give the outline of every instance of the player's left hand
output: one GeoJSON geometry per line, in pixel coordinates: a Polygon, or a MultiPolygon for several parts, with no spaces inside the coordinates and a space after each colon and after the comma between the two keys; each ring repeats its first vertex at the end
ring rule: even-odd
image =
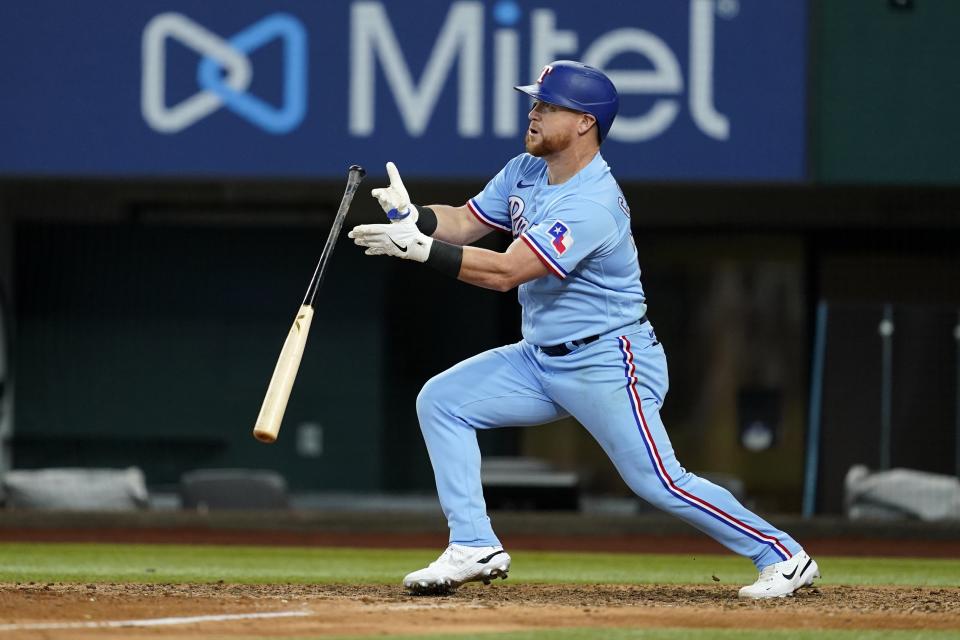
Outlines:
{"type": "Polygon", "coordinates": [[[371,195],[377,199],[390,221],[396,223],[407,221],[416,223],[418,218],[418,211],[411,203],[406,189],[401,179],[396,165],[392,162],[386,162],[386,168],[390,183],[389,187],[372,189],[371,195]]]}
{"type": "Polygon", "coordinates": [[[382,224],[360,225],[353,228],[347,235],[359,246],[366,247],[365,255],[386,255],[423,262],[428,258],[433,240],[419,231],[415,224],[408,219],[400,223],[392,224],[382,224]]]}

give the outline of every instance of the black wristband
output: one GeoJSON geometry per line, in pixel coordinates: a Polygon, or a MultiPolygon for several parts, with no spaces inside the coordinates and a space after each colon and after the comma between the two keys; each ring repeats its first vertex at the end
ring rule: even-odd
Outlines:
{"type": "Polygon", "coordinates": [[[418,210],[418,219],[416,225],[420,232],[427,236],[432,236],[437,229],[438,223],[437,217],[435,213],[431,208],[414,204],[413,206],[418,210]]]}
{"type": "Polygon", "coordinates": [[[446,243],[442,241],[434,239],[433,241],[425,264],[433,268],[446,275],[456,278],[459,276],[463,257],[463,247],[446,243]]]}

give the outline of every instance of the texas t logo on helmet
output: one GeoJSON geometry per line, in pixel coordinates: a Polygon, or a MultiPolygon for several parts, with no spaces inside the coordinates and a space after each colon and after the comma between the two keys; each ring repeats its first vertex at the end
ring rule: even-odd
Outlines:
{"type": "Polygon", "coordinates": [[[537,84],[542,84],[545,77],[547,75],[554,69],[551,65],[546,65],[543,69],[539,77],[538,76],[537,84]]]}

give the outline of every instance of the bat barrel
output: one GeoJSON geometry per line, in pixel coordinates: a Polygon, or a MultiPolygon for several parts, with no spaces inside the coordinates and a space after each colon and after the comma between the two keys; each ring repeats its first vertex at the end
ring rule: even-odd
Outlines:
{"type": "Polygon", "coordinates": [[[271,443],[276,440],[279,430],[299,368],[314,312],[312,307],[304,305],[300,309],[291,327],[283,346],[270,382],[259,414],[256,421],[253,433],[255,438],[262,442],[271,443]]]}
{"type": "Polygon", "coordinates": [[[253,434],[256,439],[261,442],[265,443],[270,444],[276,441],[277,435],[269,431],[255,428],[253,434]]]}

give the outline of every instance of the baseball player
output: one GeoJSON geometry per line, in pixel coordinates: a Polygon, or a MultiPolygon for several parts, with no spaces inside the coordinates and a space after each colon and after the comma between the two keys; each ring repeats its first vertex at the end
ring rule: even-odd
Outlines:
{"type": "Polygon", "coordinates": [[[560,60],[546,66],[534,84],[514,88],[534,98],[525,139],[526,153],[511,159],[480,193],[461,206],[413,206],[394,163],[387,163],[390,186],[373,190],[391,223],[356,226],[348,235],[370,255],[387,255],[421,262],[469,284],[505,292],[517,288],[522,309],[522,341],[471,357],[428,381],[417,398],[418,417],[435,475],[439,499],[450,528],[450,544],[435,562],[404,577],[404,586],[413,593],[445,593],[466,582],[506,578],[511,560],[492,528],[483,497],[476,430],[542,424],[573,415],[602,446],[629,487],[643,499],[693,525],[733,551],[751,559],[761,572],[758,581],[739,590],[740,597],[762,598],[788,595],[819,577],[818,566],[791,537],[744,508],[728,491],[686,471],[677,460],[659,413],[669,386],[665,356],[648,316],[627,203],[599,149],[616,116],[619,99],[614,85],[602,72],[579,62],[560,60]],[[511,233],[514,240],[504,253],[467,246],[493,230],[511,233]]]}

